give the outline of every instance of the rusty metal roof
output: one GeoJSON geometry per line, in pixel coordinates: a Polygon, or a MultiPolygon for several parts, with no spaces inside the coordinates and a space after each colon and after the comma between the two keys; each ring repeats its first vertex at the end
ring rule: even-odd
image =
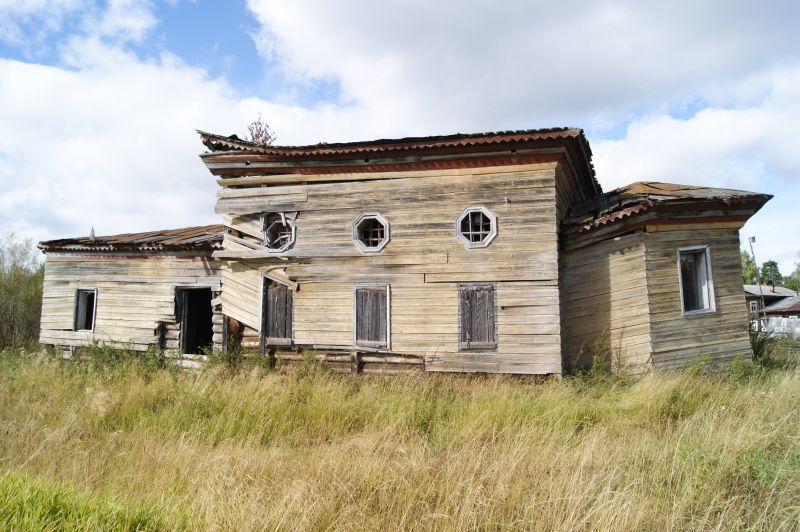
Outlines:
{"type": "Polygon", "coordinates": [[[204,145],[213,152],[222,151],[243,151],[284,156],[296,156],[335,155],[389,152],[420,149],[466,147],[475,146],[573,138],[580,139],[584,145],[587,157],[591,157],[591,151],[582,130],[577,128],[548,128],[497,132],[491,132],[420,137],[414,137],[338,143],[320,143],[311,145],[293,146],[280,146],[264,145],[241,139],[235,135],[225,136],[197,130],[204,145]]]}
{"type": "Polygon", "coordinates": [[[738,190],[656,182],[637,182],[600,195],[593,200],[576,204],[571,209],[566,222],[569,234],[579,234],[600,226],[610,224],[645,212],[666,204],[675,205],[704,203],[717,205],[721,208],[733,208],[738,205],[744,207],[753,207],[756,211],[773,196],[770,195],[738,190]]]}
{"type": "Polygon", "coordinates": [[[795,296],[785,298],[770,305],[764,308],[764,312],[768,314],[775,313],[783,314],[784,313],[800,313],[800,296],[795,295],[795,296]]]}
{"type": "Polygon", "coordinates": [[[39,243],[38,247],[44,252],[75,252],[168,251],[200,251],[221,249],[223,225],[207,225],[209,226],[187,227],[177,229],[94,237],[82,237],[44,241],[39,243]]]}
{"type": "Polygon", "coordinates": [[[236,135],[224,136],[197,130],[202,141],[210,151],[200,155],[212,174],[225,178],[278,173],[296,174],[354,172],[376,172],[477,167],[483,165],[522,164],[536,157],[560,157],[564,152],[570,161],[569,173],[575,173],[576,186],[586,197],[602,192],[593,167],[591,149],[583,131],[577,128],[549,128],[523,130],[390,139],[336,143],[322,143],[299,146],[274,146],[260,144],[240,139],[236,135]]]}

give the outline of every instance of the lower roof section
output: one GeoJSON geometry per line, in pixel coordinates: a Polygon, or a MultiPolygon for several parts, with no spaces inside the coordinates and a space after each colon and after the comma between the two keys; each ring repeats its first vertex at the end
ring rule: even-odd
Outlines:
{"type": "Polygon", "coordinates": [[[728,220],[743,223],[771,199],[772,195],[730,189],[655,182],[636,182],[573,205],[565,222],[565,234],[574,238],[600,232],[607,233],[608,237],[640,227],[645,221],[661,224],[702,223],[714,223],[728,220]]]}
{"type": "Polygon", "coordinates": [[[209,252],[222,248],[223,230],[223,224],[188,227],[175,229],[123,234],[104,236],[92,236],[52,240],[40,242],[38,246],[44,253],[63,252],[142,252],[187,251],[209,252]]]}

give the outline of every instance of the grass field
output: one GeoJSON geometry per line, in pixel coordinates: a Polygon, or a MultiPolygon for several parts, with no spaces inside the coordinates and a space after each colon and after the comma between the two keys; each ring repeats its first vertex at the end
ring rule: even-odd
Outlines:
{"type": "Polygon", "coordinates": [[[311,365],[271,374],[258,366],[233,372],[222,365],[200,373],[170,371],[142,362],[123,363],[105,355],[83,365],[7,351],[0,358],[0,529],[341,529],[393,529],[676,530],[714,529],[797,530],[800,518],[800,371],[795,363],[772,366],[737,364],[732,372],[710,376],[695,368],[674,375],[651,374],[637,380],[595,376],[536,384],[514,378],[437,376],[383,378],[329,374],[311,365]]]}

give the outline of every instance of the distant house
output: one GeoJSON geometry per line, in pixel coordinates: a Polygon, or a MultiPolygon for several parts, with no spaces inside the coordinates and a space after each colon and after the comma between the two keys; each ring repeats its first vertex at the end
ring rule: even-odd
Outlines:
{"type": "Polygon", "coordinates": [[[764,303],[767,307],[784,299],[799,295],[795,291],[788,288],[772,285],[774,284],[752,285],[744,285],[745,298],[748,311],[752,319],[756,319],[761,314],[764,307],[762,307],[762,296],[764,303]]]}
{"type": "Polygon", "coordinates": [[[188,265],[158,266],[160,254],[139,248],[129,257],[111,250],[102,257],[41,243],[47,257],[42,343],[77,345],[96,339],[122,342],[129,334],[138,346],[157,343],[159,326],[173,332],[165,348],[186,349],[183,314],[168,303],[190,284],[209,287],[214,347],[225,349],[239,346],[285,362],[300,358],[299,350],[312,349],[325,364],[346,371],[387,372],[411,370],[558,375],[591,364],[593,355],[610,356],[616,367],[636,372],[652,367],[677,367],[701,355],[723,362],[751,354],[745,298],[742,292],[738,230],[771,196],[743,191],[650,182],[637,183],[604,193],[595,179],[589,144],[580,129],[548,129],[296,146],[267,146],[201,131],[201,140],[209,151],[200,157],[220,185],[215,213],[222,215],[221,241],[212,238],[188,265]],[[80,299],[96,286],[97,327],[89,331],[80,299]],[[103,279],[109,279],[120,299],[104,299],[103,279]],[[149,284],[156,286],[158,303],[149,304],[149,284]],[[140,284],[124,288],[128,276],[140,284]],[[125,315],[116,325],[103,320],[125,315]]]}

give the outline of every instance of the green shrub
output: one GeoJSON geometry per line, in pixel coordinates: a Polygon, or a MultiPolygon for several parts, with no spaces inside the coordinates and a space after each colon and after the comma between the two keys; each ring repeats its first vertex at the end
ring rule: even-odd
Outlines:
{"type": "Polygon", "coordinates": [[[20,240],[13,233],[0,237],[0,311],[0,349],[7,347],[35,347],[39,334],[44,268],[39,259],[39,252],[30,239],[20,240]]]}

